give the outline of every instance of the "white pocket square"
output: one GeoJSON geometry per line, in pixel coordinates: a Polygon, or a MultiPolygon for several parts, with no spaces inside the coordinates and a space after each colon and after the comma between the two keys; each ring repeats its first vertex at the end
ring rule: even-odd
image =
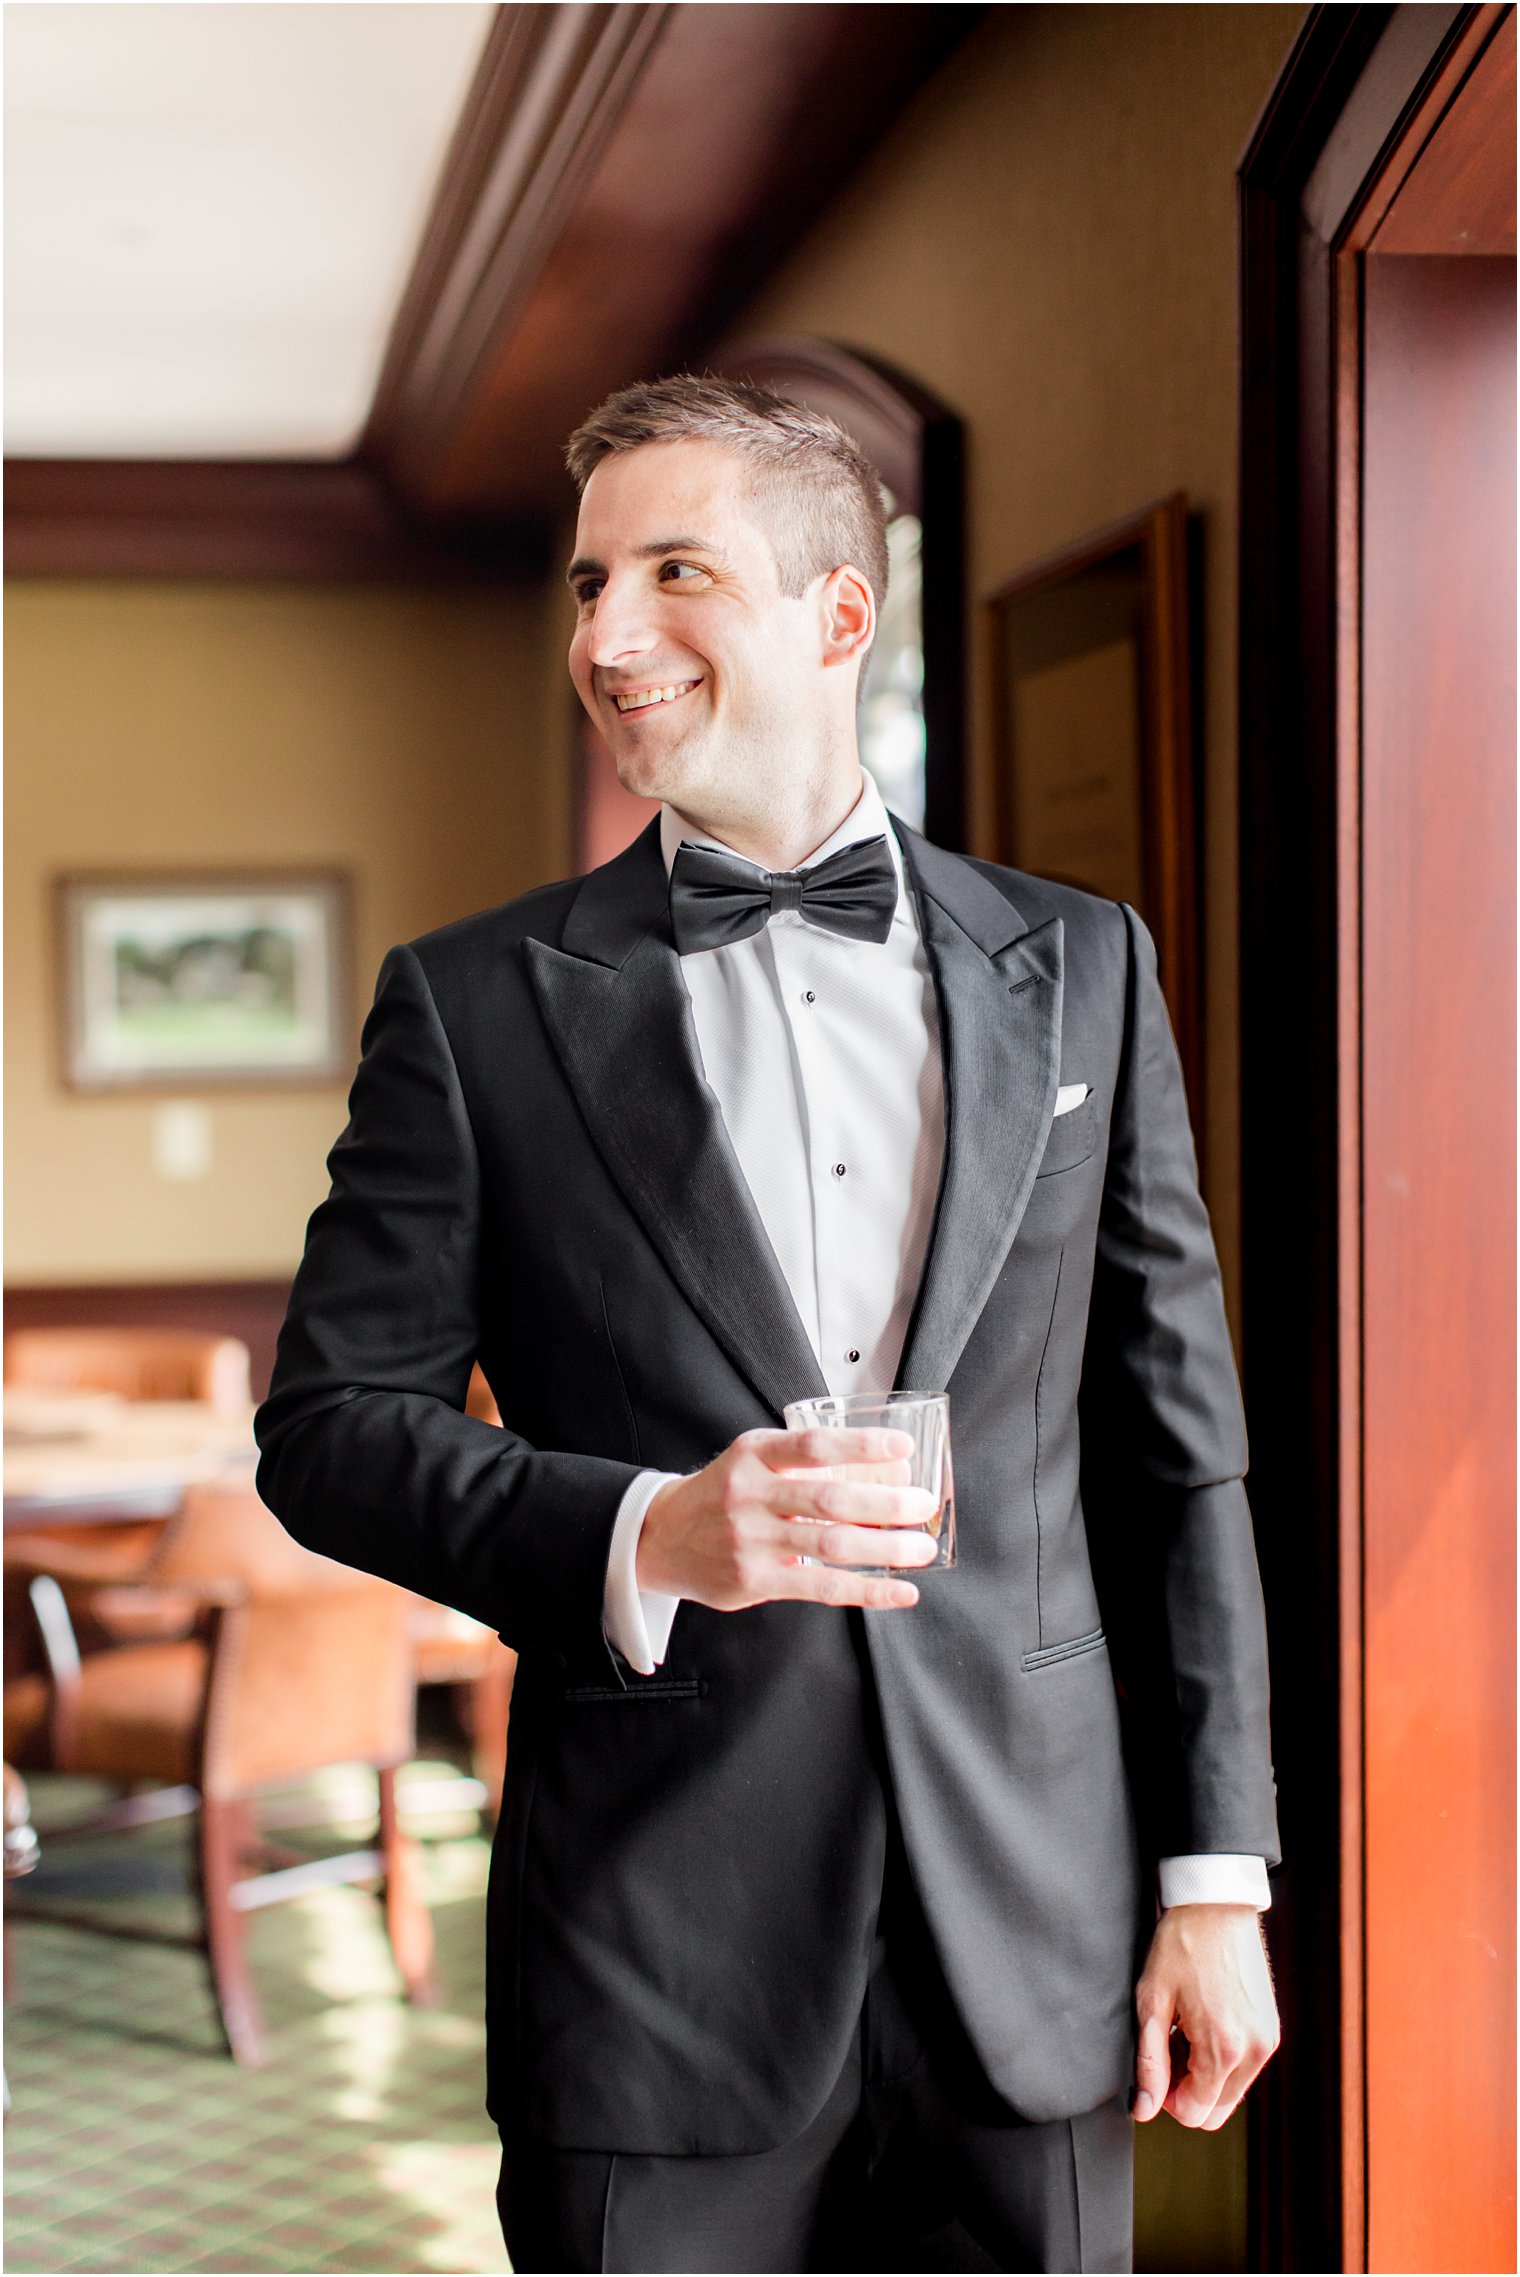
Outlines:
{"type": "Polygon", "coordinates": [[[1061,1086],[1058,1089],[1054,1110],[1055,1117],[1059,1117],[1071,1111],[1082,1103],[1089,1094],[1090,1087],[1085,1082],[1061,1086]]]}

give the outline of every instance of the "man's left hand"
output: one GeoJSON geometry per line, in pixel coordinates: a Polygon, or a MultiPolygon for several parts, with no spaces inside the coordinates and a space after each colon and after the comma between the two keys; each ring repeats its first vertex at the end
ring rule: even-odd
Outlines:
{"type": "Polygon", "coordinates": [[[1255,1908],[1236,1904],[1189,1903],[1166,1909],[1158,1921],[1136,1996],[1140,2030],[1133,2118],[1144,2122],[1165,2108],[1184,2126],[1214,2130],[1222,2127],[1279,2043],[1280,2026],[1260,1922],[1255,1908]],[[1173,2043],[1174,2026],[1182,2037],[1173,2043]]]}

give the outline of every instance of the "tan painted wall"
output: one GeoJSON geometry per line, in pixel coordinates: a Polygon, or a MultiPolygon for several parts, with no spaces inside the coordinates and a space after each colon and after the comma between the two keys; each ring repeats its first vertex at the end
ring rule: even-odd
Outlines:
{"type": "Polygon", "coordinates": [[[387,590],[33,582],[7,588],[5,932],[8,1281],[60,1282],[274,1276],[295,1268],[306,1215],[325,1190],[324,1157],[343,1120],[345,1088],[209,1093],[215,1157],[208,1177],[169,1184],[151,1166],[151,1100],[70,1095],[57,1078],[50,880],[66,868],[300,863],[348,868],[356,896],[355,1039],[380,958],[391,943],[520,891],[563,868],[564,822],[542,764],[546,671],[543,598],[511,589],[447,594],[387,590]]]}
{"type": "Polygon", "coordinates": [[[1205,1174],[1232,1303],[1238,1298],[1238,1116],[1235,733],[1235,164],[1303,16],[1298,6],[1000,6],[924,90],[733,330],[814,333],[885,356],[935,390],[967,423],[973,725],[979,843],[988,845],[991,782],[981,601],[1022,566],[1180,487],[1204,524],[1205,991],[1209,1077],[1205,1174]]]}

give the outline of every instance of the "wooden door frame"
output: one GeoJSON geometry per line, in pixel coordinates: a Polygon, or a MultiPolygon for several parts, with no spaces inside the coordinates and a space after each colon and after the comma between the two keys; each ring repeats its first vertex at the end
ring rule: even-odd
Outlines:
{"type": "Polygon", "coordinates": [[[1312,7],[1239,164],[1241,277],[1240,710],[1243,1367],[1253,1430],[1252,1490],[1275,1671],[1274,1736],[1285,1857],[1268,1923],[1284,2020],[1284,2047],[1253,2098],[1251,2230],[1256,2267],[1291,2271],[1366,2268],[1362,1887],[1359,944],[1359,250],[1507,10],[1499,6],[1312,7]]]}

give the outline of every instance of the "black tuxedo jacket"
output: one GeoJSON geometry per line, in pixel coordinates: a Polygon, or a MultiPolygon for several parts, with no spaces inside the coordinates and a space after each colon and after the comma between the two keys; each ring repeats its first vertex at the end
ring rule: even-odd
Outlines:
{"type": "Polygon", "coordinates": [[[1149,1866],[1166,1852],[1276,1853],[1262,1613],[1247,1506],[1242,1411],[1177,1061],[1147,932],[1127,907],[940,851],[897,824],[936,985],[947,1097],[947,1145],[933,1233],[899,1382],[951,1394],[960,1564],[924,1575],[915,1609],[871,1616],[786,1603],[726,1614],[683,1603],[657,1677],[633,1674],[603,1640],[601,1610],[610,1534],[622,1493],[641,1467],[688,1471],[824,1382],[706,1085],[669,923],[656,824],[614,862],[393,951],[384,965],[326,1201],[314,1214],[259,1432],[261,1494],[303,1543],[482,1617],[522,1655],[488,1916],[491,2107],[561,2145],[662,2153],[758,2151],[797,2134],[838,2077],[863,1994],[892,1807],[943,1971],[992,2084],[1036,2121],[1093,2108],[1130,2076],[1134,1974],[1154,1915],[1149,1866]],[[504,1434],[460,1412],[477,1354],[507,1422],[504,1434]],[[1057,1084],[1083,1082],[1087,1101],[1053,1121],[1057,1084]]]}

